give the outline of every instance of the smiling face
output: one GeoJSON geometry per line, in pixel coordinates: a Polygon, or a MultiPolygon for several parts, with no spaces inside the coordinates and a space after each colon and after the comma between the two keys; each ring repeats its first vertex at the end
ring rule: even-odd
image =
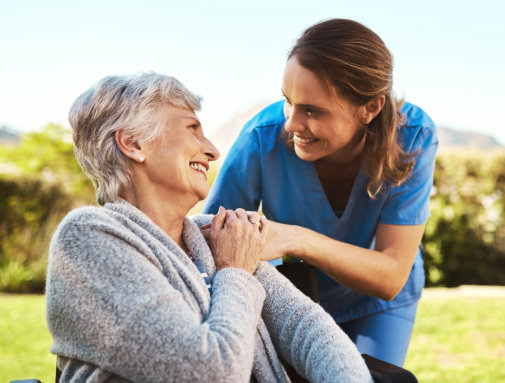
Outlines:
{"type": "Polygon", "coordinates": [[[364,111],[364,107],[355,106],[339,95],[334,88],[328,86],[311,71],[300,65],[295,56],[289,59],[285,68],[282,86],[282,90],[286,100],[284,107],[284,113],[286,117],[285,130],[293,134],[293,139],[295,152],[302,160],[313,161],[325,158],[345,159],[347,155],[355,152],[362,142],[362,137],[359,120],[364,111]]]}
{"type": "Polygon", "coordinates": [[[164,196],[171,201],[185,205],[186,201],[190,207],[206,197],[209,191],[206,174],[209,168],[209,162],[216,160],[219,156],[219,152],[209,140],[204,136],[200,122],[192,110],[169,106],[161,109],[157,120],[162,126],[161,134],[156,140],[141,144],[145,160],[142,165],[148,182],[152,187],[158,190],[156,194],[163,198],[164,196]]]}

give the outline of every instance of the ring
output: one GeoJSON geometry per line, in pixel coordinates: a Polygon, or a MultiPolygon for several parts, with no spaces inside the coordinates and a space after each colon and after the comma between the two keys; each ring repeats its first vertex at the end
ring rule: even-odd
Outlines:
{"type": "Polygon", "coordinates": [[[250,222],[256,225],[261,232],[262,226],[262,224],[258,221],[254,219],[249,219],[249,223],[250,222]]]}

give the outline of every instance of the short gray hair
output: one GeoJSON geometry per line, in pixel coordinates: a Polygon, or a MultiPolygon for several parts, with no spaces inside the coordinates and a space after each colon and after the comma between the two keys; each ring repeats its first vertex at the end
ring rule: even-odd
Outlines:
{"type": "Polygon", "coordinates": [[[118,149],[115,139],[115,131],[122,130],[135,137],[140,142],[148,142],[157,138],[161,132],[161,124],[156,119],[160,107],[169,105],[199,111],[201,106],[201,97],[194,94],[187,89],[176,78],[151,72],[130,76],[107,76],[77,98],[69,111],[69,120],[73,130],[73,138],[76,157],[82,169],[95,185],[97,202],[101,205],[118,199],[121,188],[129,184],[131,180],[132,161],[118,149]]]}

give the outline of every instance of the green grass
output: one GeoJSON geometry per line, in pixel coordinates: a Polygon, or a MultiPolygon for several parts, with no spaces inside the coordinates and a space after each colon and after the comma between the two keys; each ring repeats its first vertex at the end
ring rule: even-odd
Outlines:
{"type": "Polygon", "coordinates": [[[6,295],[0,294],[0,382],[4,383],[16,379],[37,378],[44,383],[55,382],[55,356],[49,353],[49,348],[51,344],[51,338],[46,325],[45,314],[45,303],[43,295],[6,295]]]}
{"type": "MultiPolygon", "coordinates": [[[[449,299],[422,299],[419,307],[417,320],[405,367],[413,371],[421,383],[436,382],[440,383],[505,382],[505,298],[451,298],[449,299]]],[[[54,382],[55,357],[48,352],[52,340],[45,325],[44,296],[0,295],[0,382],[8,382],[13,379],[38,378],[44,383],[54,382]]]]}
{"type": "Polygon", "coordinates": [[[405,366],[414,373],[420,382],[475,382],[484,383],[505,382],[505,298],[453,298],[444,299],[421,300],[418,311],[417,319],[405,366]]]}

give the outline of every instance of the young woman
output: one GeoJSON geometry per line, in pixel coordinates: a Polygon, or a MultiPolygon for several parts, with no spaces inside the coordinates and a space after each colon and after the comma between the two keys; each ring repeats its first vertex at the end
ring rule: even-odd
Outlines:
{"type": "Polygon", "coordinates": [[[205,210],[214,214],[219,206],[257,210],[260,205],[266,217],[279,223],[270,222],[271,233],[277,237],[277,241],[269,241],[268,259],[292,255],[316,267],[320,302],[357,345],[360,351],[397,365],[403,365],[424,280],[423,264],[420,244],[429,211],[428,206],[438,139],[433,121],[417,106],[396,100],[392,92],[392,56],[382,40],[371,30],[357,22],[343,19],[331,19],[308,28],[298,40],[288,57],[281,86],[285,99],[266,108],[246,124],[223,164],[211,191],[205,210]]]}

